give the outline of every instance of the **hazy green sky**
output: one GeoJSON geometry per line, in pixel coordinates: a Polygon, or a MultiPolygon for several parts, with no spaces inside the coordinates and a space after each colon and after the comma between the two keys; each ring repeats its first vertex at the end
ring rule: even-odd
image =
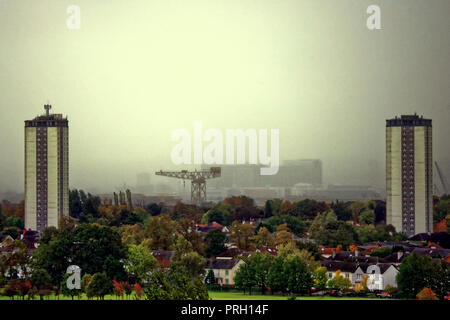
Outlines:
{"type": "Polygon", "coordinates": [[[202,120],[205,128],[280,129],[280,159],[319,158],[323,160],[325,182],[384,184],[385,138],[385,119],[397,115],[416,112],[433,119],[434,158],[443,163],[450,160],[449,138],[450,134],[450,0],[338,0],[184,0],[180,1],[154,0],[0,0],[0,189],[23,190],[23,121],[43,112],[43,106],[48,100],[56,113],[68,114],[70,130],[70,187],[109,189],[124,182],[134,186],[136,173],[162,168],[174,168],[170,161],[170,151],[175,144],[169,140],[174,129],[185,128],[192,131],[194,120],[202,120]],[[371,3],[381,6],[382,30],[369,31],[366,27],[366,9],[371,3]],[[66,8],[72,4],[81,7],[81,30],[68,30],[66,8]]]}

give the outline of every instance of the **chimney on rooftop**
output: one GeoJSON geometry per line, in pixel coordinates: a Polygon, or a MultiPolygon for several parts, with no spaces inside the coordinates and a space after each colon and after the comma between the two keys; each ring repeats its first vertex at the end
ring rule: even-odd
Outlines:
{"type": "Polygon", "coordinates": [[[401,259],[403,255],[403,251],[399,250],[398,252],[397,250],[397,260],[400,261],[400,259],[401,259]]]}

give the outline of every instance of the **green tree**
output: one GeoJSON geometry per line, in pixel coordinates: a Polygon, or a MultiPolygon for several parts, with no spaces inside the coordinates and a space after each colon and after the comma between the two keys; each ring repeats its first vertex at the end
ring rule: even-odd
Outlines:
{"type": "Polygon", "coordinates": [[[347,278],[341,275],[341,271],[339,270],[337,270],[335,276],[331,279],[328,281],[327,286],[332,289],[341,290],[350,288],[352,284],[350,280],[350,279],[347,278]]]}
{"type": "Polygon", "coordinates": [[[51,241],[56,239],[59,233],[58,229],[56,227],[52,226],[45,228],[42,233],[40,240],[40,244],[47,244],[51,241]]]}
{"type": "Polygon", "coordinates": [[[205,284],[208,285],[215,285],[216,283],[216,281],[214,273],[212,269],[209,269],[207,275],[205,279],[205,284]]]}
{"type": "Polygon", "coordinates": [[[133,244],[128,246],[128,250],[127,257],[124,262],[125,269],[135,281],[139,281],[148,277],[150,272],[156,268],[158,263],[156,259],[145,246],[141,245],[135,245],[133,244]]]}
{"type": "Polygon", "coordinates": [[[192,244],[185,239],[181,234],[177,239],[175,247],[175,251],[171,261],[170,269],[174,270],[178,270],[179,272],[187,274],[193,278],[198,277],[202,277],[205,272],[206,259],[200,255],[192,249],[192,244]]]}
{"type": "Polygon", "coordinates": [[[277,256],[272,263],[267,279],[267,283],[270,288],[272,293],[280,291],[284,293],[287,289],[287,285],[285,275],[284,276],[285,257],[283,256],[277,256]]]}
{"type": "Polygon", "coordinates": [[[63,278],[68,266],[72,264],[77,265],[85,272],[91,274],[104,272],[111,278],[123,279],[127,276],[124,270],[122,261],[126,258],[127,248],[122,244],[120,234],[116,231],[109,227],[96,224],[80,224],[70,232],[66,230],[60,231],[55,239],[46,244],[42,244],[33,252],[32,265],[36,268],[41,268],[46,270],[51,276],[54,285],[59,285],[63,278]]]}
{"type": "Polygon", "coordinates": [[[52,279],[48,273],[45,269],[34,269],[31,274],[30,281],[34,287],[35,286],[38,290],[38,293],[40,297],[40,300],[43,300],[43,297],[51,294],[52,283],[52,279]]]}
{"type": "Polygon", "coordinates": [[[127,205],[129,210],[131,211],[133,210],[132,199],[131,192],[128,188],[126,191],[127,205]]]}
{"type": "Polygon", "coordinates": [[[336,215],[338,220],[345,221],[347,221],[351,219],[352,217],[352,213],[347,204],[345,204],[345,202],[337,200],[331,204],[331,208],[334,212],[336,215]]]}
{"type": "Polygon", "coordinates": [[[297,241],[296,244],[297,249],[301,250],[305,250],[309,252],[313,258],[313,259],[317,261],[321,260],[321,252],[320,252],[318,247],[315,243],[311,242],[309,242],[297,241]]]}
{"type": "Polygon", "coordinates": [[[375,216],[375,224],[377,224],[384,223],[386,220],[386,204],[384,201],[381,201],[377,202],[374,210],[375,216]]]}
{"type": "Polygon", "coordinates": [[[382,248],[376,249],[370,252],[370,256],[374,256],[382,258],[384,258],[388,256],[393,252],[391,247],[383,247],[382,248]]]}
{"type": "Polygon", "coordinates": [[[360,213],[358,217],[358,220],[360,224],[367,224],[365,225],[373,224],[375,221],[375,215],[374,210],[368,209],[366,209],[360,213]]]}
{"type": "Polygon", "coordinates": [[[340,243],[343,247],[347,247],[356,242],[357,236],[353,227],[347,223],[342,221],[333,221],[335,222],[326,223],[324,227],[319,230],[314,236],[314,238],[318,243],[327,247],[337,247],[340,243]]]}
{"type": "Polygon", "coordinates": [[[180,202],[178,202],[174,207],[171,212],[170,216],[172,220],[178,220],[183,218],[187,218],[187,219],[196,221],[196,222],[200,221],[203,211],[198,206],[191,204],[187,204],[180,202]]]}
{"type": "Polygon", "coordinates": [[[406,298],[414,299],[419,292],[424,288],[431,288],[441,299],[450,289],[450,274],[448,266],[446,263],[433,262],[429,256],[420,257],[415,251],[402,261],[396,279],[400,295],[406,298]]]}
{"type": "Polygon", "coordinates": [[[20,229],[14,226],[12,227],[4,227],[1,233],[4,235],[8,235],[12,237],[14,239],[18,239],[20,234],[20,229]]]}
{"type": "Polygon", "coordinates": [[[88,285],[86,291],[88,297],[96,297],[99,299],[103,300],[105,295],[111,294],[113,291],[113,283],[111,279],[104,273],[97,273],[93,275],[91,280],[88,285]]]}
{"type": "Polygon", "coordinates": [[[298,249],[293,247],[284,251],[275,258],[271,266],[268,277],[268,284],[273,292],[278,291],[294,293],[303,293],[310,289],[313,285],[313,275],[303,255],[299,253],[298,249]]]}
{"type": "Polygon", "coordinates": [[[286,278],[286,282],[288,291],[294,293],[304,293],[308,290],[313,286],[313,277],[312,273],[308,269],[308,267],[304,260],[298,255],[287,256],[284,266],[284,275],[286,278]]]}
{"type": "Polygon", "coordinates": [[[315,270],[314,275],[314,287],[319,290],[322,290],[326,289],[327,284],[328,280],[327,273],[327,269],[324,267],[319,267],[315,270]]]}
{"type": "Polygon", "coordinates": [[[22,241],[18,240],[14,240],[12,243],[4,248],[2,253],[0,256],[0,266],[1,276],[5,275],[10,278],[17,278],[21,272],[26,279],[29,274],[29,264],[28,251],[26,245],[22,241]]]}
{"type": "Polygon", "coordinates": [[[187,218],[182,218],[176,222],[178,234],[183,236],[186,240],[190,242],[194,251],[195,251],[201,255],[205,256],[206,245],[205,240],[202,234],[198,232],[193,232],[197,227],[195,221],[187,218]]]}
{"type": "Polygon", "coordinates": [[[368,225],[365,225],[355,228],[355,231],[358,236],[358,238],[359,242],[364,243],[374,241],[378,241],[379,237],[379,233],[375,226],[372,224],[368,225]]]}
{"type": "MultiPolygon", "coordinates": [[[[287,224],[288,227],[291,232],[300,237],[302,237],[302,236],[305,231],[307,226],[305,222],[300,218],[294,216],[286,215],[282,215],[280,216],[274,216],[266,220],[265,223],[266,224],[271,226],[272,230],[275,230],[277,226],[281,225],[282,224],[287,224]]],[[[267,229],[270,230],[270,228],[267,229]]]]}
{"type": "Polygon", "coordinates": [[[434,223],[436,223],[440,221],[450,214],[450,199],[449,199],[445,197],[441,197],[437,203],[434,208],[433,217],[434,223]]]}
{"type": "Polygon", "coordinates": [[[235,285],[236,288],[244,291],[244,295],[246,291],[248,291],[250,295],[252,292],[252,288],[257,285],[256,276],[255,277],[255,272],[251,265],[244,263],[245,264],[241,264],[236,272],[234,279],[235,285]]]}
{"type": "Polygon", "coordinates": [[[206,234],[205,239],[205,240],[207,244],[206,253],[206,257],[209,257],[216,256],[221,253],[225,251],[225,244],[227,237],[225,233],[224,233],[220,230],[211,230],[206,234]]]}
{"type": "Polygon", "coordinates": [[[152,204],[148,204],[145,208],[145,210],[153,216],[156,216],[160,214],[162,209],[163,208],[156,203],[150,203],[152,204]]]}
{"type": "Polygon", "coordinates": [[[358,220],[358,218],[362,211],[363,212],[366,208],[366,204],[362,202],[358,201],[356,201],[352,203],[349,208],[352,213],[353,221],[355,225],[358,220]]]}
{"type": "Polygon", "coordinates": [[[89,274],[85,273],[87,274],[84,274],[81,280],[81,291],[87,294],[87,289],[89,284],[92,279],[93,275],[89,274]]]}
{"type": "Polygon", "coordinates": [[[4,220],[4,225],[7,227],[15,227],[20,229],[24,229],[24,222],[21,218],[15,217],[7,217],[5,221],[4,220]]]}
{"type": "Polygon", "coordinates": [[[169,269],[166,271],[161,270],[152,273],[151,281],[148,288],[145,288],[146,298],[150,300],[208,300],[209,297],[207,289],[200,277],[191,277],[185,273],[169,269]]]}
{"type": "Polygon", "coordinates": [[[119,200],[118,196],[116,192],[113,192],[113,196],[114,204],[115,206],[119,206],[119,200]]]}
{"type": "Polygon", "coordinates": [[[233,209],[231,217],[232,221],[236,220],[241,221],[247,221],[253,218],[259,218],[259,213],[256,207],[253,199],[245,196],[234,196],[224,200],[223,203],[230,205],[233,209]]]}
{"type": "Polygon", "coordinates": [[[253,236],[253,227],[249,224],[244,224],[237,221],[234,221],[231,226],[230,230],[229,241],[235,244],[239,248],[243,250],[251,250],[252,246],[251,239],[252,234],[253,236]]]}
{"type": "Polygon", "coordinates": [[[72,233],[72,237],[75,247],[72,258],[73,264],[78,265],[84,272],[92,274],[105,272],[110,278],[124,279],[126,275],[121,261],[126,258],[127,249],[122,243],[120,235],[117,231],[109,227],[96,224],[81,224],[74,229],[72,233]]]}
{"type": "Polygon", "coordinates": [[[319,202],[315,200],[307,199],[300,201],[296,204],[292,213],[292,214],[301,218],[301,219],[308,220],[313,220],[318,214],[322,212],[326,212],[330,210],[330,207],[324,202],[319,202]]]}
{"type": "Polygon", "coordinates": [[[282,200],[280,199],[270,199],[265,202],[264,215],[265,218],[268,218],[272,216],[276,216],[281,215],[281,208],[282,200]]]}
{"type": "Polygon", "coordinates": [[[154,217],[148,220],[145,227],[145,236],[150,239],[149,244],[150,249],[160,249],[169,250],[173,249],[173,244],[174,234],[176,230],[175,222],[166,216],[161,216],[157,217],[154,217]]]}
{"type": "Polygon", "coordinates": [[[141,244],[144,240],[145,236],[144,231],[139,223],[134,225],[127,225],[122,233],[122,237],[121,238],[123,243],[127,245],[131,244],[135,244],[136,245],[141,244]]]}
{"type": "Polygon", "coordinates": [[[228,226],[231,224],[231,217],[233,210],[231,206],[227,204],[223,203],[219,203],[205,213],[202,218],[201,222],[205,224],[210,224],[208,223],[216,222],[223,225],[228,226]]]}
{"type": "Polygon", "coordinates": [[[259,286],[262,294],[265,294],[266,289],[268,280],[269,271],[273,262],[274,258],[273,256],[267,253],[263,254],[259,253],[255,253],[250,256],[246,261],[247,264],[249,264],[254,273],[254,278],[256,281],[256,286],[259,286]]]}
{"type": "Polygon", "coordinates": [[[70,215],[75,218],[79,218],[83,210],[82,204],[81,200],[80,195],[77,189],[75,189],[69,191],[69,205],[70,215]]]}
{"type": "Polygon", "coordinates": [[[326,212],[322,212],[317,215],[313,221],[310,228],[309,229],[308,234],[309,232],[309,237],[314,238],[316,238],[319,232],[323,230],[327,224],[328,223],[336,222],[337,218],[336,214],[332,211],[328,211],[326,212]]]}
{"type": "Polygon", "coordinates": [[[267,246],[273,246],[275,243],[274,238],[270,231],[265,227],[260,227],[256,235],[252,238],[255,244],[257,249],[260,249],[267,246]]]}

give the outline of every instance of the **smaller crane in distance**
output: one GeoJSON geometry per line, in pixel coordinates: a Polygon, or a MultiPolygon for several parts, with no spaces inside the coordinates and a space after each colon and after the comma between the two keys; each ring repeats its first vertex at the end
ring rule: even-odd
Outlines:
{"type": "Polygon", "coordinates": [[[442,185],[444,194],[448,195],[449,194],[449,190],[447,182],[442,172],[441,171],[440,167],[439,167],[437,162],[435,160],[435,166],[437,170],[437,171],[441,184],[442,185]]]}
{"type": "Polygon", "coordinates": [[[165,171],[161,170],[154,173],[157,175],[175,178],[186,180],[191,180],[191,203],[199,205],[206,200],[206,180],[209,179],[216,178],[221,176],[221,167],[212,167],[208,170],[204,170],[196,171],[198,170],[190,171],[186,170],[176,171],[165,171]]]}

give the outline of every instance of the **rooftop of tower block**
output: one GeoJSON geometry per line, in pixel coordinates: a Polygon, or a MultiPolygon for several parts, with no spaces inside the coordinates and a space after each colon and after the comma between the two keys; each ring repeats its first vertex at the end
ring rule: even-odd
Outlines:
{"type": "Polygon", "coordinates": [[[46,127],[44,126],[53,127],[63,127],[68,126],[68,122],[67,117],[63,117],[63,115],[61,114],[54,114],[50,113],[50,109],[53,107],[47,103],[45,106],[44,104],[45,112],[45,113],[41,115],[36,116],[34,119],[25,121],[25,126],[28,127],[46,127]]]}
{"type": "Polygon", "coordinates": [[[419,116],[416,114],[412,115],[401,115],[401,117],[396,117],[392,119],[387,119],[386,122],[386,126],[388,127],[401,126],[424,126],[431,127],[432,125],[432,120],[423,118],[423,116],[419,116]]]}

